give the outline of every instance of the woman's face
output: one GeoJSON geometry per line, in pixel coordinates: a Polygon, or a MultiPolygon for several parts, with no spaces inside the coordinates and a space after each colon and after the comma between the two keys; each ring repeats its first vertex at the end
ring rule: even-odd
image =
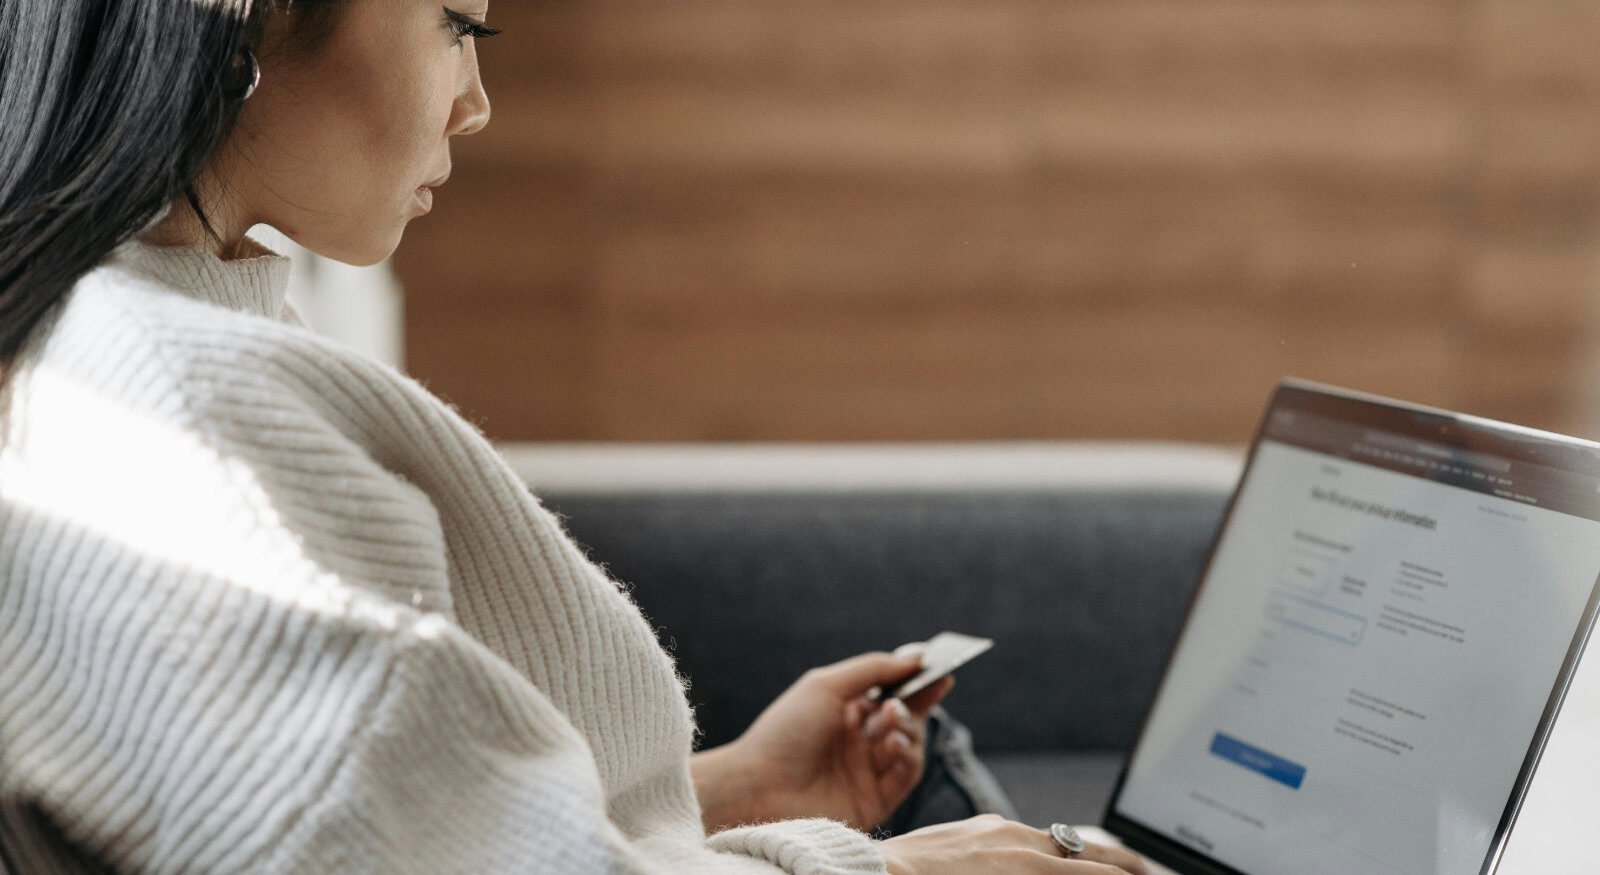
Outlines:
{"type": "Polygon", "coordinates": [[[432,188],[442,184],[451,167],[449,138],[481,130],[491,113],[480,78],[471,23],[485,21],[488,0],[346,0],[329,16],[330,31],[321,35],[294,32],[294,15],[273,15],[263,42],[260,88],[242,107],[238,125],[218,158],[216,179],[242,219],[269,224],[315,253],[350,264],[367,265],[383,260],[396,249],[407,223],[431,209],[432,188]]]}

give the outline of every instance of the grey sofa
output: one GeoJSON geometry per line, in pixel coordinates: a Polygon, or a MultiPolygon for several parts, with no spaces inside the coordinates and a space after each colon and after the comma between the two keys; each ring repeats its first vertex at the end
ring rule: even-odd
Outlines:
{"type": "Polygon", "coordinates": [[[971,728],[980,754],[1012,796],[1024,822],[1097,822],[1183,617],[1199,568],[1239,469],[1238,452],[1214,447],[1129,444],[875,445],[871,446],[503,446],[501,451],[587,550],[628,586],[691,682],[691,696],[706,747],[731,740],[804,669],[868,650],[888,649],[948,628],[994,638],[995,649],[961,671],[945,707],[971,728]]]}

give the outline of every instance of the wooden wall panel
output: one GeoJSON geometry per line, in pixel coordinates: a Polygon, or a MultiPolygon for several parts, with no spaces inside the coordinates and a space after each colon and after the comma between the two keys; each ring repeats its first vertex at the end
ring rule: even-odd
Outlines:
{"type": "Polygon", "coordinates": [[[1471,338],[1470,356],[1462,362],[1468,381],[1461,394],[1465,404],[1588,436],[1600,436],[1600,409],[1594,404],[1598,316],[1600,213],[1600,67],[1592,47],[1600,28],[1600,7],[1577,0],[1486,0],[1478,5],[1471,43],[1475,55],[1482,126],[1472,183],[1474,197],[1459,298],[1462,322],[1471,338]]]}
{"type": "Polygon", "coordinates": [[[1600,101],[1600,9],[1587,0],[791,0],[524,0],[492,11],[508,34],[481,51],[496,118],[487,131],[457,145],[457,174],[432,217],[414,225],[397,263],[407,290],[409,368],[501,439],[599,440],[1108,438],[1245,439],[1273,380],[1286,372],[1583,434],[1600,434],[1600,392],[1587,387],[1600,358],[1600,101]]]}

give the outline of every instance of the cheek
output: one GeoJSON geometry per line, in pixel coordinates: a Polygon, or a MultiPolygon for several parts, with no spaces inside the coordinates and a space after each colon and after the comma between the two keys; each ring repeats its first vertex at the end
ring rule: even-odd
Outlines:
{"type": "Polygon", "coordinates": [[[395,34],[380,33],[379,37],[330,50],[302,95],[321,106],[321,112],[308,111],[291,121],[297,126],[316,125],[323,130],[313,136],[324,141],[318,155],[341,176],[326,193],[352,200],[345,209],[377,206],[398,199],[409,199],[411,191],[444,166],[443,147],[455,85],[454,52],[439,44],[445,41],[434,31],[406,28],[395,34]]]}
{"type": "Polygon", "coordinates": [[[405,88],[401,82],[389,82],[383,92],[353,111],[361,114],[357,128],[359,141],[347,156],[348,167],[360,169],[360,175],[368,181],[373,196],[409,197],[412,190],[442,168],[445,134],[451,103],[447,90],[430,81],[418,81],[405,88]]]}

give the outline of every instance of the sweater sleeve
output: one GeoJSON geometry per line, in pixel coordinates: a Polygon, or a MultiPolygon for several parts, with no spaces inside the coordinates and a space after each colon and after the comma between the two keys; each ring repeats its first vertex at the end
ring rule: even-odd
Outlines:
{"type": "Polygon", "coordinates": [[[711,836],[710,845],[718,850],[768,861],[792,872],[841,873],[885,873],[885,865],[874,843],[861,833],[834,821],[823,819],[806,819],[738,827],[711,836]]]}
{"type": "Polygon", "coordinates": [[[452,624],[430,616],[396,636],[386,676],[334,770],[306,793],[304,813],[275,847],[267,872],[338,871],[414,873],[627,873],[631,875],[678,873],[803,873],[807,875],[861,875],[884,872],[881,858],[868,837],[829,820],[794,821],[728,831],[707,843],[697,834],[626,836],[610,820],[590,749],[555,707],[512,670],[452,624]]]}

